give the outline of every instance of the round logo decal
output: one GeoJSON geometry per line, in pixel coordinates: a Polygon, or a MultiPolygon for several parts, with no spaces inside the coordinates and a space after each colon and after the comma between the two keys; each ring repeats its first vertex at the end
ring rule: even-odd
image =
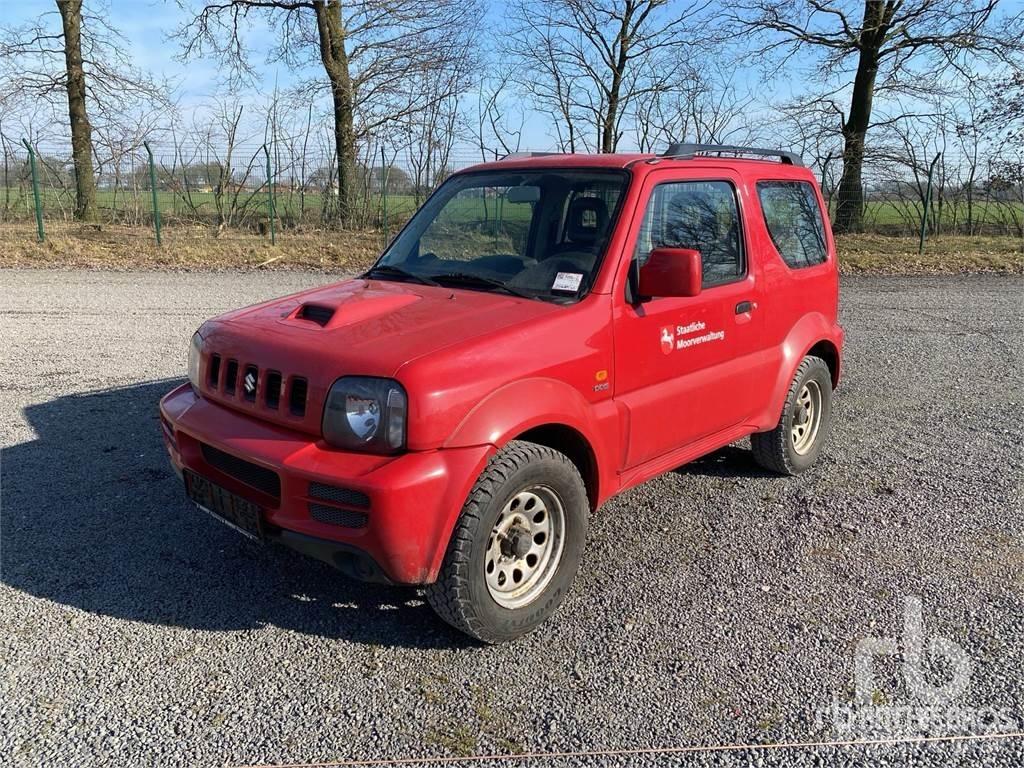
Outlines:
{"type": "Polygon", "coordinates": [[[668,355],[673,351],[675,344],[674,332],[671,326],[661,327],[660,334],[660,343],[663,354],[668,355]]]}

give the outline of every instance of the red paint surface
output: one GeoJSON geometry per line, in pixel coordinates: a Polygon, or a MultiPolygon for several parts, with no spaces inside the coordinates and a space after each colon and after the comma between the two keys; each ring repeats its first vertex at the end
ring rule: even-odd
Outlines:
{"type": "Polygon", "coordinates": [[[490,454],[531,428],[557,423],[584,438],[596,463],[594,498],[598,505],[620,491],[753,432],[771,429],[778,422],[789,383],[802,357],[819,342],[830,345],[838,365],[844,335],[837,321],[838,285],[834,242],[826,220],[827,262],[795,271],[782,262],[766,230],[755,186],[757,180],[814,180],[808,169],[771,162],[711,158],[671,160],[634,155],[540,157],[478,166],[466,172],[493,167],[628,167],[631,175],[622,212],[590,294],[574,305],[557,305],[496,294],[374,280],[349,280],[229,313],[205,323],[201,381],[207,382],[210,353],[283,374],[286,403],[293,376],[307,379],[309,393],[304,417],[265,407],[264,375],[253,403],[204,386],[198,397],[188,384],[173,391],[161,403],[162,414],[175,430],[177,447],[167,441],[175,466],[191,468],[264,507],[272,525],[365,548],[395,582],[420,583],[434,579],[462,504],[490,454]],[[656,183],[701,179],[727,180],[735,186],[740,201],[747,276],[735,282],[706,289],[695,296],[658,298],[635,305],[626,300],[627,271],[648,198],[656,183]],[[396,457],[348,453],[327,446],[319,436],[324,399],[332,383],[344,374],[397,378],[409,395],[408,450],[396,457]],[[355,488],[371,497],[368,527],[345,529],[312,520],[306,511],[310,481],[355,488]],[[279,505],[206,465],[199,452],[198,440],[273,470],[282,478],[282,496],[279,505]],[[724,339],[671,350],[666,339],[722,331],[724,339]],[[306,302],[335,310],[326,326],[295,316],[306,302]],[[679,335],[676,329],[700,323],[705,330],[679,335]],[[735,312],[741,302],[750,302],[750,312],[735,312]]]}

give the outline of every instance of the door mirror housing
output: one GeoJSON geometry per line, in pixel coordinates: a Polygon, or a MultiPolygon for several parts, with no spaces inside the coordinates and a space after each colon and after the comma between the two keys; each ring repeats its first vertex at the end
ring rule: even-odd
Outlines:
{"type": "Polygon", "coordinates": [[[639,271],[639,294],[642,299],[654,297],[693,297],[700,293],[702,285],[702,261],[700,252],[694,249],[674,248],[656,248],[651,251],[646,264],[639,271]]]}

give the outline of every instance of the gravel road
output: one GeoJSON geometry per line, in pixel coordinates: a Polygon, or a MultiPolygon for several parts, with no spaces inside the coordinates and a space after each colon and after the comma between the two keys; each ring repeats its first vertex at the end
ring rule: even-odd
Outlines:
{"type": "MultiPolygon", "coordinates": [[[[611,501],[595,516],[577,587],[555,618],[524,640],[501,647],[476,647],[437,620],[414,591],[358,584],[284,549],[258,549],[189,506],[164,454],[156,418],[156,401],[184,371],[188,336],[208,315],[331,279],[315,274],[183,274],[0,271],[0,534],[0,765],[211,765],[739,744],[747,745],[1024,730],[1024,524],[1022,520],[1022,301],[1024,282],[1018,278],[845,279],[842,318],[848,332],[847,367],[835,410],[836,426],[821,464],[799,479],[772,478],[757,469],[743,443],[684,467],[611,501]],[[893,654],[874,657],[873,678],[855,689],[854,658],[859,640],[894,638],[893,654]],[[936,711],[923,709],[922,684],[952,698],[936,711]],[[851,710],[855,695],[871,701],[851,710]]],[[[1024,738],[975,741],[514,760],[500,765],[1021,765],[1024,738]]]]}

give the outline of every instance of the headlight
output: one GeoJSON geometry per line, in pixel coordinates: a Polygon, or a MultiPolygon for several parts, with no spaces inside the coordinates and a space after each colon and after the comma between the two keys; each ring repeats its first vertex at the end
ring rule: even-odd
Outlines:
{"type": "Polygon", "coordinates": [[[392,379],[369,377],[348,376],[338,379],[332,386],[327,397],[322,424],[323,436],[328,443],[342,449],[382,453],[394,453],[405,447],[406,438],[407,396],[401,385],[392,379]]]}
{"type": "Polygon", "coordinates": [[[190,343],[188,358],[188,377],[194,389],[198,392],[200,389],[200,365],[203,340],[197,331],[193,336],[190,343]]]}

